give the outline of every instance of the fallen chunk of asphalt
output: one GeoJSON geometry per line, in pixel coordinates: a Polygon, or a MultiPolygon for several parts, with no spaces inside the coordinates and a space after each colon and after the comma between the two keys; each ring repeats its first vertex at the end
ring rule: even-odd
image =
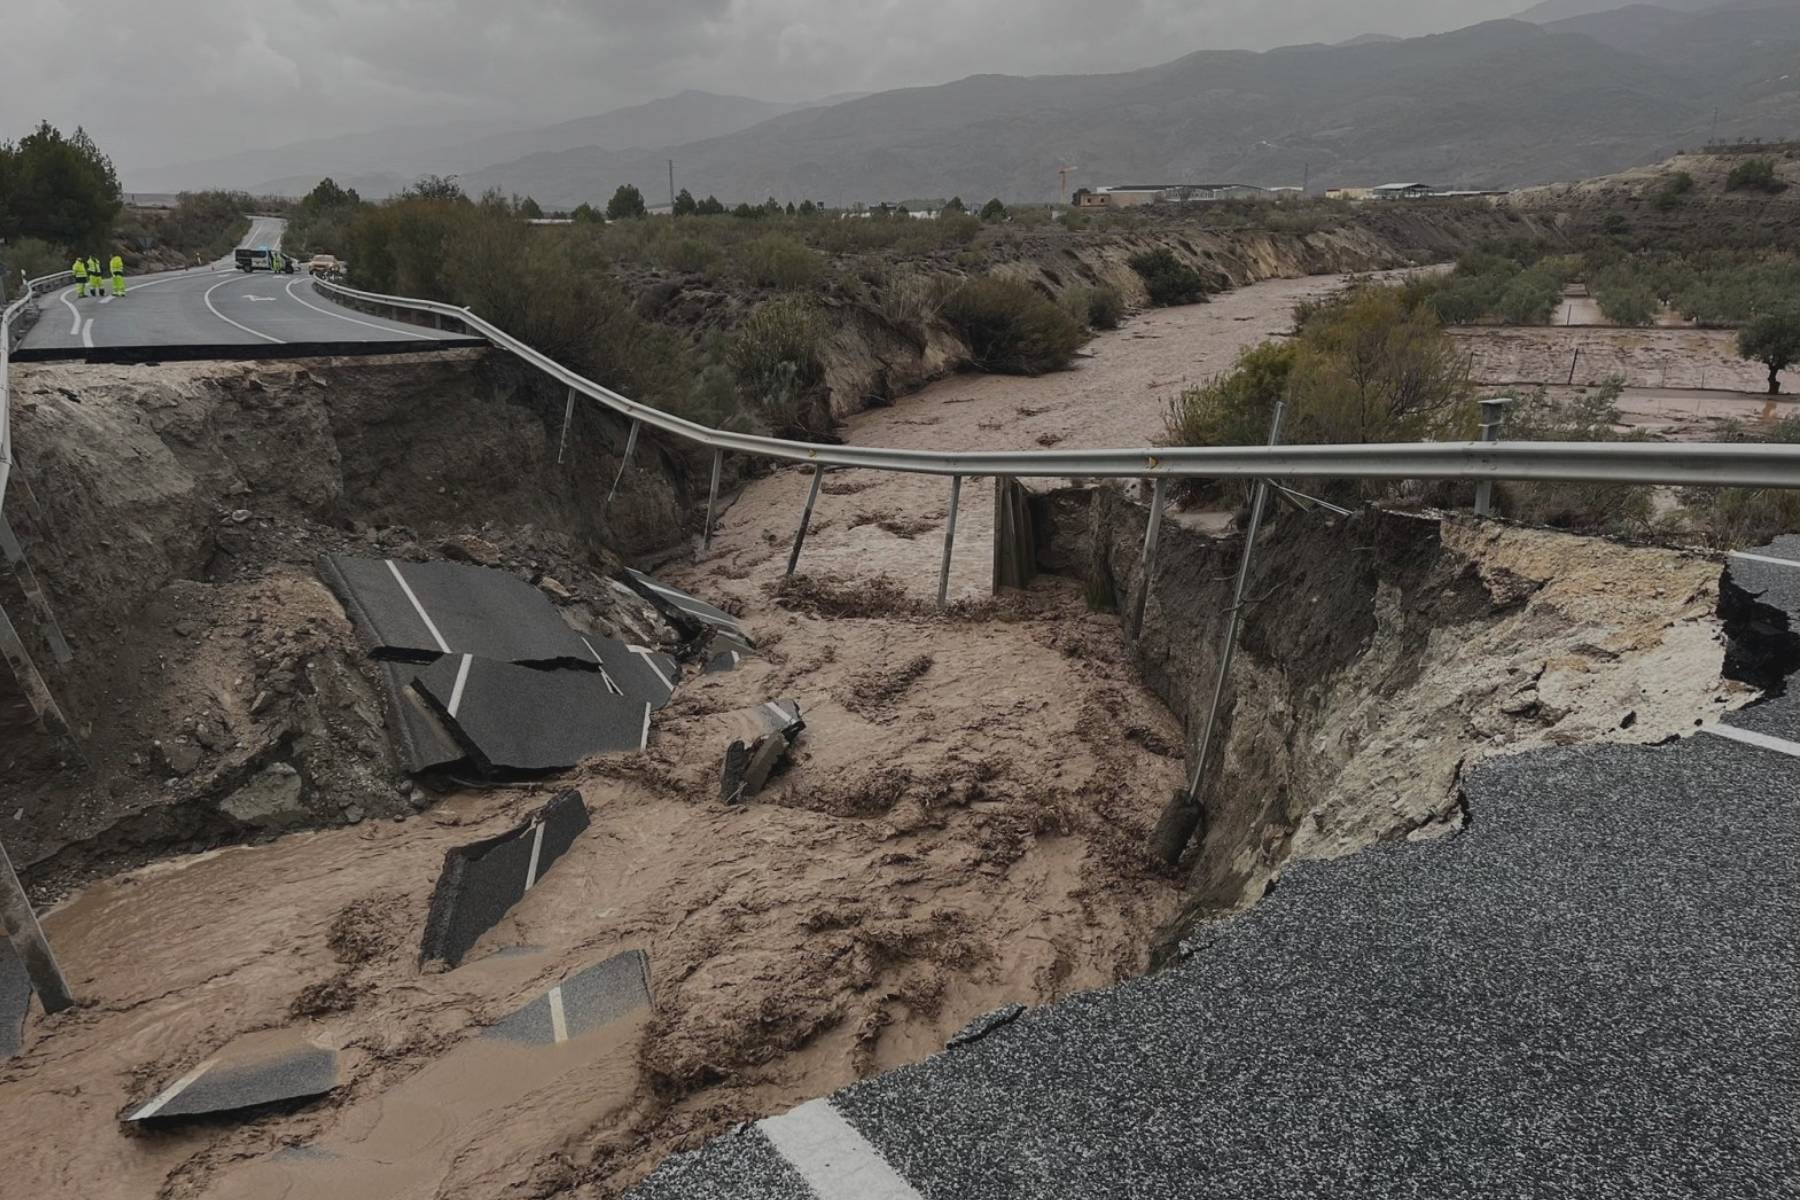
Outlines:
{"type": "Polygon", "coordinates": [[[598,671],[538,670],[466,655],[443,658],[420,673],[411,686],[431,705],[454,738],[484,772],[541,772],[565,769],[597,755],[642,750],[647,744],[650,710],[649,702],[615,694],[598,671]]]}
{"type": "Polygon", "coordinates": [[[650,704],[652,709],[661,709],[672,698],[679,676],[679,665],[673,656],[646,647],[595,635],[582,635],[611,691],[615,694],[650,704]]]}
{"type": "Polygon", "coordinates": [[[337,1051],[290,1030],[274,1030],[247,1035],[234,1041],[172,1083],[148,1101],[127,1110],[120,1119],[130,1123],[159,1122],[257,1109],[268,1105],[320,1096],[338,1087],[341,1081],[337,1051]]]}
{"type": "Polygon", "coordinates": [[[442,961],[455,968],[484,933],[495,925],[530,890],[589,824],[589,814],[579,793],[571,790],[558,795],[521,826],[498,836],[449,850],[431,901],[422,942],[421,962],[442,961]]]}
{"type": "Polygon", "coordinates": [[[23,1044],[23,1025],[34,993],[23,965],[9,941],[0,929],[0,1061],[16,1055],[23,1044]]]}
{"type": "Polygon", "coordinates": [[[526,1044],[546,1045],[564,1042],[605,1026],[651,1003],[648,956],[641,950],[631,950],[615,956],[567,980],[488,1029],[485,1035],[526,1044]]]}
{"type": "Polygon", "coordinates": [[[451,735],[430,705],[412,688],[412,684],[426,668],[422,665],[408,662],[388,661],[382,663],[390,734],[405,768],[415,774],[461,762],[468,756],[451,735]]]}
{"type": "Polygon", "coordinates": [[[723,630],[718,630],[706,640],[702,655],[704,660],[703,673],[708,674],[729,672],[736,669],[744,658],[754,654],[754,649],[748,641],[723,630]]]}
{"type": "Polygon", "coordinates": [[[754,645],[737,619],[721,609],[679,589],[670,587],[641,572],[629,569],[624,572],[624,580],[630,587],[654,606],[689,640],[698,639],[710,630],[725,630],[747,645],[754,645]]]}
{"type": "Polygon", "coordinates": [[[499,662],[568,666],[592,671],[595,660],[582,640],[563,620],[544,593],[505,571],[451,562],[407,562],[328,555],[320,560],[320,574],[340,599],[366,645],[375,656],[430,662],[439,656],[468,653],[499,662]]]}
{"type": "Polygon", "coordinates": [[[1025,1005],[1012,1003],[976,1018],[947,1041],[946,1050],[974,1043],[1003,1027],[1011,1024],[1027,1011],[1025,1005]]]}
{"type": "Polygon", "coordinates": [[[741,803],[758,795],[805,727],[796,701],[773,702],[729,715],[740,732],[727,746],[721,774],[721,799],[728,804],[741,803]]]}

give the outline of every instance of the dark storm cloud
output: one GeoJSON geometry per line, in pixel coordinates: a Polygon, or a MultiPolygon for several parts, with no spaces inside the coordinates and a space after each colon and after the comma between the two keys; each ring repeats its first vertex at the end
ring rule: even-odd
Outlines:
{"type": "Polygon", "coordinates": [[[31,0],[10,14],[0,48],[0,136],[15,136],[40,115],[66,127],[83,123],[128,167],[158,164],[356,129],[493,116],[549,121],[639,102],[690,87],[784,99],[939,82],[979,72],[1054,73],[1119,70],[1162,62],[1193,50],[1338,40],[1372,30],[1413,35],[1507,14],[1523,0],[957,0],[157,0],[153,3],[112,3],[101,0],[31,0]]]}

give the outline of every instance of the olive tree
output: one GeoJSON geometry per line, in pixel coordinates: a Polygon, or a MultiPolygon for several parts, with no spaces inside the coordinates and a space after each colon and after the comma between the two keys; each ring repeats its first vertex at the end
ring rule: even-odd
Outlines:
{"type": "Polygon", "coordinates": [[[1781,393],[1780,373],[1800,360],[1800,308],[1789,308],[1759,316],[1739,332],[1738,351],[1741,357],[1763,363],[1769,369],[1769,395],[1777,395],[1781,393]]]}

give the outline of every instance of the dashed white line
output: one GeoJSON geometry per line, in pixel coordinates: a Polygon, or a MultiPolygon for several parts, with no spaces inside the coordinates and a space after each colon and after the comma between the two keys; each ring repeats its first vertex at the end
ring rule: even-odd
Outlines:
{"type": "Polygon", "coordinates": [[[473,655],[465,653],[462,657],[447,708],[448,715],[453,718],[458,714],[471,667],[473,655]]]}
{"type": "Polygon", "coordinates": [[[651,715],[651,705],[647,702],[644,707],[643,722],[640,737],[640,751],[647,750],[648,737],[651,715]]]}
{"type": "Polygon", "coordinates": [[[655,661],[654,652],[645,647],[632,645],[627,647],[630,653],[641,656],[663,685],[672,692],[675,685],[661,669],[655,661]]]}
{"type": "Polygon", "coordinates": [[[568,1032],[561,986],[551,988],[547,995],[552,1025],[553,1041],[559,1044],[568,1041],[568,1032]]]}
{"type": "Polygon", "coordinates": [[[92,349],[94,346],[92,334],[93,322],[93,318],[89,318],[83,323],[81,334],[81,338],[84,348],[92,349]]]}
{"type": "Polygon", "coordinates": [[[762,1120],[756,1126],[803,1179],[819,1200],[922,1200],[921,1196],[853,1126],[825,1098],[809,1102],[781,1116],[762,1120]]]}
{"type": "Polygon", "coordinates": [[[1702,732],[1730,740],[1800,758],[1800,743],[1731,726],[1719,724],[1705,727],[1702,732]]]}
{"type": "Polygon", "coordinates": [[[203,302],[210,312],[221,321],[249,334],[275,344],[285,344],[283,339],[251,328],[224,315],[214,304],[211,298],[213,293],[220,288],[241,281],[228,278],[208,288],[203,294],[203,302]]]}
{"type": "Polygon", "coordinates": [[[79,337],[82,326],[83,318],[72,299],[75,289],[71,288],[60,295],[61,301],[70,311],[72,318],[72,326],[70,332],[70,337],[79,337]]]}
{"type": "Polygon", "coordinates": [[[533,844],[525,882],[525,890],[529,891],[534,885],[537,877],[545,828],[544,823],[540,822],[535,829],[533,844]]]}
{"type": "Polygon", "coordinates": [[[380,331],[423,340],[440,340],[429,334],[412,331],[399,327],[379,324],[349,316],[339,312],[335,312],[304,300],[293,291],[299,279],[288,281],[285,289],[290,298],[305,307],[322,314],[380,331]]]}
{"type": "Polygon", "coordinates": [[[186,1075],[182,1077],[132,1115],[130,1119],[134,1121],[144,1120],[154,1116],[211,1069],[218,1060],[215,1058],[204,1060],[186,1075]]]}
{"type": "Polygon", "coordinates": [[[385,560],[387,565],[396,581],[412,605],[441,651],[446,654],[451,653],[451,649],[411,588],[402,575],[398,566],[393,560],[385,560]]]}
{"type": "Polygon", "coordinates": [[[1800,569],[1800,561],[1796,561],[1782,558],[1743,552],[1733,552],[1731,557],[1739,559],[1800,569]]]}

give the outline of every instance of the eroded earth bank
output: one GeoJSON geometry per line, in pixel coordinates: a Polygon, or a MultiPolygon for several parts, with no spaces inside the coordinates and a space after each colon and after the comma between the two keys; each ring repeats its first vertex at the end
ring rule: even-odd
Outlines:
{"type": "MultiPolygon", "coordinates": [[[[705,477],[674,449],[651,447],[606,506],[624,429],[582,418],[559,466],[560,413],[492,359],[20,371],[18,429],[36,499],[32,546],[79,654],[60,687],[96,761],[73,789],[26,738],[4,743],[16,769],[39,771],[3,817],[52,911],[46,922],[82,1007],[28,1023],[23,1054],[0,1066],[9,1190],[107,1200],[153,1196],[618,1196],[671,1151],[936,1050],[971,1019],[1008,1003],[1041,1004],[1138,973],[1194,920],[1254,900],[1288,860],[1455,830],[1459,774],[1476,758],[1560,741],[1661,739],[1753,694],[1721,679],[1716,560],[1423,516],[1286,514],[1273,526],[1259,570],[1220,776],[1195,851],[1174,871],[1150,854],[1150,831],[1184,773],[1187,737],[1202,711],[1237,547],[1226,514],[1179,514],[1164,536],[1155,580],[1137,577],[1144,511],[1126,491],[1039,481],[1037,582],[990,599],[991,486],[966,488],[946,614],[932,605],[949,486],[940,480],[832,473],[795,582],[782,581],[807,476],[785,470],[736,487],[710,551],[656,562],[658,576],[739,613],[760,650],[733,672],[688,676],[652,725],[647,753],[592,760],[566,780],[494,789],[403,779],[387,747],[376,679],[315,564],[320,552],[483,562],[536,584],[577,628],[673,646],[676,632],[612,586],[613,545],[639,563],[691,523],[705,477]],[[446,849],[503,832],[565,785],[580,789],[593,825],[455,971],[420,970],[418,937],[446,849]],[[127,1133],[118,1115],[241,1034],[285,1026],[340,1048],[345,1084],[322,1101],[238,1119],[127,1133]],[[577,971],[632,948],[648,953],[653,1006],[567,1045],[496,1050],[479,1032],[577,971]],[[808,722],[789,765],[754,802],[721,803],[717,774],[733,713],[775,699],[797,701],[808,722]]],[[[1202,307],[1137,317],[1069,372],[1034,380],[955,377],[845,427],[852,441],[927,448],[1150,443],[1171,393],[1226,366],[1241,346],[1286,329],[1294,301],[1338,285],[1318,278],[1248,287],[1202,307]]]]}

